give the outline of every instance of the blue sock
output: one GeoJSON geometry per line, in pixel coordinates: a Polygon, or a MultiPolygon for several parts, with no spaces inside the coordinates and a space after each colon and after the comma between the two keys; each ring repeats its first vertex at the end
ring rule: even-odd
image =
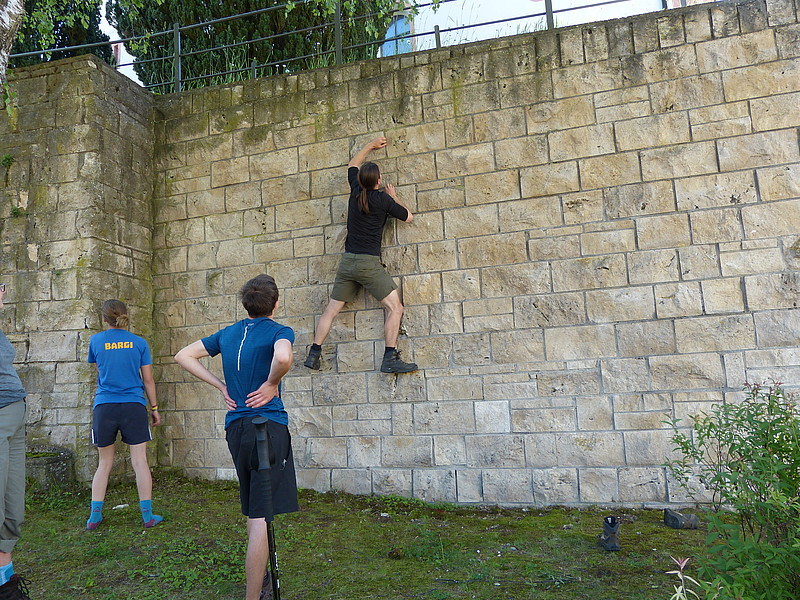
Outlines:
{"type": "Polygon", "coordinates": [[[13,562],[8,563],[10,564],[0,567],[0,585],[7,583],[14,574],[13,562]]]}
{"type": "Polygon", "coordinates": [[[152,500],[142,500],[140,503],[140,509],[145,527],[153,527],[163,521],[163,517],[152,513],[152,500]]]}
{"type": "Polygon", "coordinates": [[[102,520],[102,512],[104,501],[91,501],[91,512],[90,517],[87,521],[86,526],[88,530],[93,530],[97,528],[102,520]]]}

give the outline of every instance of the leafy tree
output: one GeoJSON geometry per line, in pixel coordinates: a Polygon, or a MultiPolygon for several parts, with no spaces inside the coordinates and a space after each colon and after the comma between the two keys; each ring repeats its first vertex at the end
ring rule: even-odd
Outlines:
{"type": "MultiPolygon", "coordinates": [[[[27,14],[19,31],[13,50],[15,54],[30,52],[42,49],[58,48],[109,41],[109,37],[100,31],[100,0],[61,0],[57,2],[50,0],[27,0],[27,14]]],[[[111,64],[112,54],[110,46],[106,45],[84,50],[46,53],[45,60],[54,60],[92,52],[111,64]]],[[[41,62],[41,56],[29,56],[10,60],[10,66],[17,67],[41,62]]]]}
{"type": "MultiPolygon", "coordinates": [[[[258,76],[284,72],[295,72],[334,63],[334,18],[336,0],[288,1],[283,9],[283,0],[218,0],[212,3],[201,0],[168,0],[160,4],[149,3],[136,7],[123,0],[107,0],[108,17],[124,38],[171,31],[175,23],[185,26],[273,6],[277,9],[242,18],[191,29],[181,32],[182,78],[189,88],[248,78],[254,62],[258,76]]],[[[341,2],[343,25],[342,29],[343,47],[352,47],[347,52],[345,60],[356,60],[374,57],[378,47],[377,41],[381,40],[395,10],[402,8],[404,3],[397,0],[345,0],[341,2]]],[[[129,51],[138,58],[134,67],[144,85],[155,86],[158,91],[170,91],[173,78],[173,35],[169,33],[129,45],[129,51]],[[166,84],[161,90],[157,84],[166,84]]]]}

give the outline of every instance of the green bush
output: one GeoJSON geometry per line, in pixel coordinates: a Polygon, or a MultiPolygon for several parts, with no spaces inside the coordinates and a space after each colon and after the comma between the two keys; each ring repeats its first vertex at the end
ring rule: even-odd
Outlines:
{"type": "Polygon", "coordinates": [[[700,575],[709,597],[724,600],[797,600],[800,586],[800,410],[794,397],[786,394],[779,383],[770,386],[748,385],[744,401],[715,406],[710,413],[693,417],[691,434],[681,432],[674,421],[675,434],[672,439],[683,457],[668,465],[676,479],[692,494],[689,483],[698,474],[704,486],[713,493],[713,510],[708,516],[709,533],[706,544],[708,551],[700,566],[700,575]]]}

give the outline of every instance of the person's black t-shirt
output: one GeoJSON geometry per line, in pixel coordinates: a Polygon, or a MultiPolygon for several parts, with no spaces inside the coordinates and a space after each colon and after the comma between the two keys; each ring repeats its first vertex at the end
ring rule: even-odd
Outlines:
{"type": "Polygon", "coordinates": [[[358,180],[358,167],[348,167],[348,180],[351,190],[348,205],[347,230],[347,237],[345,243],[345,251],[349,253],[380,256],[381,245],[383,230],[388,214],[404,222],[408,217],[408,211],[394,200],[388,193],[377,190],[369,190],[367,194],[369,213],[365,214],[359,209],[358,200],[361,190],[358,180]]]}

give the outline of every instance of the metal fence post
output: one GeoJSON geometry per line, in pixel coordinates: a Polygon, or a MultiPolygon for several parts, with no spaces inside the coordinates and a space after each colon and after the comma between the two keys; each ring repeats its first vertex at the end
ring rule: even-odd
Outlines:
{"type": "Polygon", "coordinates": [[[182,91],[182,80],[181,57],[181,51],[180,28],[177,22],[173,26],[173,60],[174,82],[173,91],[177,93],[182,91]]]}
{"type": "Polygon", "coordinates": [[[341,6],[341,2],[337,1],[335,9],[335,54],[336,64],[340,66],[343,62],[342,51],[342,25],[341,6]]]}
{"type": "Polygon", "coordinates": [[[434,27],[435,41],[436,48],[439,49],[441,48],[441,40],[440,29],[439,25],[435,25],[434,27]]]}
{"type": "Polygon", "coordinates": [[[555,24],[553,11],[553,7],[552,0],[545,0],[546,20],[548,30],[555,28],[555,24]]]}

